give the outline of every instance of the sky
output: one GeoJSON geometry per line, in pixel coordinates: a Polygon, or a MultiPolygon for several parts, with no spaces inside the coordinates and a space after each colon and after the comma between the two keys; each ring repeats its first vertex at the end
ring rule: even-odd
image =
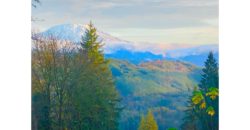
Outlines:
{"type": "Polygon", "coordinates": [[[218,44],[218,0],[41,0],[41,4],[36,7],[38,8],[32,8],[32,17],[39,20],[31,23],[33,28],[43,31],[55,25],[72,23],[73,24],[87,24],[91,20],[98,29],[117,37],[125,40],[137,42],[146,42],[166,44],[192,44],[196,45],[211,44],[218,44]]]}

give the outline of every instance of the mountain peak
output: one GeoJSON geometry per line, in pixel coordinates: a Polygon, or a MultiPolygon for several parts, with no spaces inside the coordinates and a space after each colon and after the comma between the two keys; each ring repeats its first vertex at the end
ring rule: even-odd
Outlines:
{"type": "MultiPolygon", "coordinates": [[[[82,36],[84,36],[85,32],[88,27],[88,25],[80,24],[60,24],[62,25],[57,25],[52,27],[45,31],[40,33],[41,35],[46,37],[48,36],[52,36],[58,39],[59,40],[65,40],[73,42],[77,44],[78,43],[81,41],[82,36]]],[[[108,53],[115,50],[123,48],[123,47],[127,49],[131,49],[131,42],[119,39],[119,38],[112,36],[109,34],[104,32],[97,29],[98,39],[98,40],[103,42],[104,44],[105,42],[104,51],[108,53]]]]}
{"type": "MultiPolygon", "coordinates": [[[[218,52],[218,44],[201,45],[175,44],[156,43],[144,42],[132,42],[120,39],[100,30],[97,28],[98,41],[103,42],[104,44],[103,49],[105,54],[113,54],[112,56],[116,55],[120,55],[120,57],[125,57],[127,56],[123,53],[115,53],[120,51],[121,50],[126,50],[130,52],[134,56],[130,56],[133,60],[144,60],[148,61],[157,59],[164,59],[168,58],[173,59],[182,59],[188,56],[193,56],[206,55],[209,51],[218,52]],[[143,52],[141,53],[132,53],[134,52],[143,52]],[[150,52],[152,54],[144,53],[146,52],[150,52]]],[[[82,24],[60,24],[62,25],[57,25],[52,27],[45,31],[40,33],[42,36],[49,37],[51,36],[59,40],[63,40],[70,41],[74,43],[74,45],[78,45],[82,38],[85,34],[85,32],[88,27],[88,25],[82,24]]],[[[115,57],[119,57],[119,56],[115,56],[115,57]]]]}
{"type": "Polygon", "coordinates": [[[88,27],[88,25],[80,24],[60,24],[62,25],[58,25],[54,26],[43,32],[41,34],[46,37],[47,35],[55,37],[60,40],[68,40],[74,42],[78,42],[80,41],[82,36],[83,36],[85,32],[88,27]]]}

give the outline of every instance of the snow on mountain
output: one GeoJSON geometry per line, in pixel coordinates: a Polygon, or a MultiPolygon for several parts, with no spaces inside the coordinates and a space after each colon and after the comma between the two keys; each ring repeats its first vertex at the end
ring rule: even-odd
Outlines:
{"type": "MultiPolygon", "coordinates": [[[[138,63],[147,59],[165,59],[163,58],[172,59],[180,59],[190,61],[196,64],[200,64],[205,59],[208,52],[213,51],[214,53],[218,53],[218,44],[202,45],[196,46],[198,45],[182,44],[171,44],[161,43],[139,42],[132,42],[121,39],[110,35],[110,34],[97,30],[98,40],[104,42],[104,52],[108,57],[115,58],[126,58],[138,63]],[[197,59],[196,61],[192,61],[193,59],[197,59]],[[202,61],[198,60],[202,58],[202,61]]],[[[54,26],[43,32],[39,33],[43,36],[47,37],[48,36],[52,36],[60,40],[66,40],[74,42],[77,46],[80,41],[82,37],[85,33],[85,32],[88,27],[87,25],[77,24],[63,24],[54,26]]]]}
{"type": "MultiPolygon", "coordinates": [[[[80,42],[82,37],[85,33],[85,32],[88,27],[87,25],[77,24],[64,24],[60,25],[57,25],[52,27],[45,31],[40,33],[40,35],[47,37],[48,36],[52,36],[60,40],[67,40],[76,43],[76,44],[80,42]]],[[[97,30],[98,38],[98,40],[103,42],[104,43],[105,43],[104,49],[105,53],[111,53],[117,50],[123,49],[127,49],[129,50],[133,48],[134,48],[133,43],[131,42],[119,39],[99,30],[97,30]]]]}

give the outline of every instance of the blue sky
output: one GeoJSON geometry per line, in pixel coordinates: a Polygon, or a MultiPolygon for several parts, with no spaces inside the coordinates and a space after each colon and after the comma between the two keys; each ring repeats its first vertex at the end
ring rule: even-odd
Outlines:
{"type": "Polygon", "coordinates": [[[98,29],[125,40],[140,42],[151,42],[165,44],[218,44],[218,0],[41,0],[41,5],[36,8],[32,8],[32,16],[44,20],[42,21],[33,22],[32,26],[37,29],[44,30],[55,25],[68,23],[87,24],[91,19],[98,29]]]}

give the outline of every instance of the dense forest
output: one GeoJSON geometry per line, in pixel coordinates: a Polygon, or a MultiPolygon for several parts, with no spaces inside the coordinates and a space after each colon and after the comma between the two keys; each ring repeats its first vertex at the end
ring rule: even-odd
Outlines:
{"type": "Polygon", "coordinates": [[[159,60],[148,62],[143,63],[136,65],[130,62],[122,60],[111,60],[110,67],[115,81],[115,85],[122,98],[121,103],[124,107],[121,112],[120,125],[120,130],[137,129],[140,121],[141,115],[147,114],[147,111],[150,109],[154,115],[156,121],[160,130],[173,127],[180,128],[182,121],[183,116],[184,118],[185,113],[184,111],[187,105],[186,101],[192,92],[193,86],[197,85],[200,79],[200,75],[201,69],[191,64],[178,61],[167,61],[159,60]]]}
{"type": "Polygon", "coordinates": [[[118,125],[117,118],[118,118],[120,109],[118,104],[120,99],[113,82],[112,75],[108,67],[109,61],[104,59],[100,43],[96,41],[97,37],[95,28],[90,24],[85,36],[82,39],[81,48],[70,48],[70,43],[65,41],[59,45],[57,40],[52,38],[46,39],[42,39],[38,37],[33,38],[34,45],[32,51],[32,129],[42,130],[59,129],[57,130],[74,129],[97,130],[99,129],[108,130],[116,130],[118,125]]]}
{"type": "Polygon", "coordinates": [[[186,130],[218,130],[219,122],[218,100],[219,96],[219,88],[218,65],[214,57],[212,52],[210,52],[203,68],[187,63],[175,61],[154,61],[135,65],[126,61],[110,59],[104,57],[103,48],[103,44],[98,38],[95,27],[90,23],[78,46],[73,46],[74,43],[64,40],[58,40],[52,36],[47,38],[37,35],[32,35],[32,129],[36,130],[131,130],[135,129],[142,130],[175,130],[179,129],[186,130]]]}

